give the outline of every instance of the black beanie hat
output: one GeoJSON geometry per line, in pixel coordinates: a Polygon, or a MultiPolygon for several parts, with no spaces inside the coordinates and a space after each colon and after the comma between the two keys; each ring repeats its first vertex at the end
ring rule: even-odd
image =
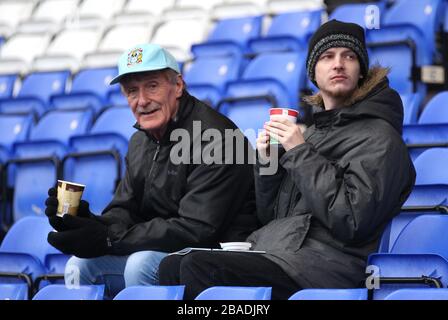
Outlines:
{"type": "Polygon", "coordinates": [[[332,20],[320,26],[320,27],[311,38],[309,44],[307,60],[307,74],[310,80],[317,86],[315,79],[315,67],[320,55],[330,48],[339,47],[349,48],[356,54],[359,60],[361,72],[364,79],[366,78],[369,66],[369,60],[365,42],[364,29],[358,25],[353,23],[347,23],[336,20],[332,20]]]}

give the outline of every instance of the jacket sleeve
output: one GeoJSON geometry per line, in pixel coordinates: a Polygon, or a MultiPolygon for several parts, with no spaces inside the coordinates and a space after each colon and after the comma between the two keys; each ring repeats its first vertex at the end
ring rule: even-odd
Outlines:
{"type": "MultiPolygon", "coordinates": [[[[180,201],[177,217],[167,219],[159,217],[155,217],[149,221],[137,223],[128,228],[124,224],[110,226],[113,244],[113,253],[123,255],[142,250],[154,250],[170,252],[191,246],[208,246],[216,243],[219,232],[224,226],[230,223],[237,209],[241,207],[249,188],[253,185],[250,174],[252,169],[242,165],[235,166],[225,165],[198,165],[188,177],[186,194],[180,201]]],[[[125,213],[126,220],[130,215],[125,213]]]]}
{"type": "Polygon", "coordinates": [[[343,156],[341,163],[346,163],[343,167],[319,154],[311,144],[305,143],[290,150],[282,157],[281,164],[293,178],[294,182],[301,192],[311,210],[312,215],[328,228],[335,238],[348,243],[357,243],[366,241],[375,234],[379,227],[383,225],[397,213],[411,191],[415,178],[415,172],[402,142],[384,135],[370,135],[360,141],[343,156]]]}
{"type": "Polygon", "coordinates": [[[278,167],[275,174],[262,174],[262,168],[273,164],[263,165],[257,162],[254,168],[255,174],[255,192],[256,198],[257,216],[262,225],[265,225],[275,218],[275,207],[277,196],[279,191],[285,174],[285,170],[279,166],[278,167]]]}

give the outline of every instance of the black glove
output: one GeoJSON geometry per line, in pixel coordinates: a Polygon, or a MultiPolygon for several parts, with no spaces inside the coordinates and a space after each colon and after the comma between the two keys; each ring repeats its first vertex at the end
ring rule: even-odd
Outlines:
{"type": "Polygon", "coordinates": [[[108,227],[94,219],[73,216],[66,214],[61,219],[63,226],[67,228],[65,231],[55,232],[50,232],[47,239],[50,244],[62,252],[66,254],[74,255],[80,258],[93,258],[111,253],[112,249],[112,244],[108,234],[108,227]]]}
{"type": "MultiPolygon", "coordinates": [[[[44,213],[48,216],[50,225],[57,231],[64,231],[70,229],[63,224],[63,219],[57,215],[57,209],[58,205],[57,192],[56,188],[50,188],[48,191],[48,197],[45,202],[46,208],[44,213]]],[[[77,215],[78,217],[91,218],[95,215],[90,211],[89,207],[89,203],[87,201],[81,200],[79,204],[77,215]]]]}

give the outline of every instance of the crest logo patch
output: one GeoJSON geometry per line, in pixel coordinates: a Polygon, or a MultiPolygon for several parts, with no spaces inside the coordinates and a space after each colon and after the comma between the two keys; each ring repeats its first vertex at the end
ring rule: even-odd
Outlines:
{"type": "Polygon", "coordinates": [[[142,61],[142,53],[143,51],[140,47],[129,52],[128,55],[127,65],[128,67],[133,65],[140,64],[142,61]]]}

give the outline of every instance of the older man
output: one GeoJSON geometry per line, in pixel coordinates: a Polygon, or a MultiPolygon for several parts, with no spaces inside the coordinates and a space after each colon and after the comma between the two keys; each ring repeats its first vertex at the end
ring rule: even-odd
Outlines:
{"type": "Polygon", "coordinates": [[[227,157],[230,151],[232,157],[245,150],[236,150],[238,138],[247,146],[247,140],[230,120],[188,94],[177,63],[169,52],[157,45],[145,43],[124,53],[119,60],[119,74],[110,84],[119,83],[137,122],[135,126],[138,130],[131,138],[126,159],[126,173],[118,188],[112,201],[99,217],[92,214],[86,202],[82,200],[77,217],[66,215],[61,218],[56,215],[57,198],[55,190],[50,188],[46,214],[57,231],[49,234],[48,241],[63,252],[77,256],[70,259],[66,268],[66,280],[70,273],[79,274],[81,284],[106,283],[110,297],[125,286],[157,284],[157,273],[159,262],[167,253],[187,247],[215,247],[220,240],[241,240],[256,227],[253,187],[253,170],[246,160],[241,164],[232,164],[227,157]],[[223,147],[222,161],[204,163],[204,159],[199,158],[210,145],[223,147]],[[225,137],[225,130],[231,130],[236,137],[235,142],[210,140],[201,137],[208,129],[225,137]],[[179,136],[184,138],[177,144],[179,136]],[[224,146],[232,148],[224,150],[224,146]],[[183,153],[180,159],[178,153],[183,153]]]}

